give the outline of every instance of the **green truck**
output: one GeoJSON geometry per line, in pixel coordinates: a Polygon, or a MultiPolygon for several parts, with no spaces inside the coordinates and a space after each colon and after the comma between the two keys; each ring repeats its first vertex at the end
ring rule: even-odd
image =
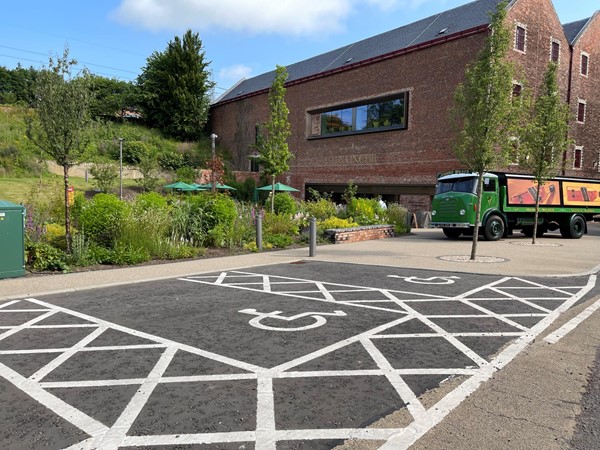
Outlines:
{"type": "MultiPolygon", "coordinates": [[[[512,234],[514,230],[519,230],[527,236],[533,236],[537,184],[533,176],[498,172],[484,173],[484,180],[480,218],[480,231],[486,240],[495,241],[512,234]]],[[[543,183],[540,189],[540,201],[537,236],[541,236],[548,231],[559,230],[563,238],[580,239],[587,231],[587,222],[600,213],[600,180],[571,177],[555,177],[543,183]]],[[[448,238],[456,239],[463,235],[472,235],[476,219],[478,174],[470,172],[457,172],[438,176],[435,194],[432,203],[431,227],[440,228],[448,238]]]]}

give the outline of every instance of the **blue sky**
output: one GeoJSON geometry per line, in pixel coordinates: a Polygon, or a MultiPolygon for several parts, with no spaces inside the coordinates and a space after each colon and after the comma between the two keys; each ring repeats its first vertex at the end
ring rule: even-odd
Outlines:
{"type": "MultiPolygon", "coordinates": [[[[168,42],[189,28],[200,33],[219,94],[243,77],[251,77],[273,69],[276,64],[287,65],[469,2],[468,0],[13,0],[4,0],[0,22],[0,65],[11,69],[18,65],[40,67],[47,64],[49,54],[60,54],[67,43],[71,55],[96,74],[134,81],[153,51],[164,51],[168,42]]],[[[590,17],[600,6],[599,0],[553,0],[560,20],[564,23],[590,17]]]]}

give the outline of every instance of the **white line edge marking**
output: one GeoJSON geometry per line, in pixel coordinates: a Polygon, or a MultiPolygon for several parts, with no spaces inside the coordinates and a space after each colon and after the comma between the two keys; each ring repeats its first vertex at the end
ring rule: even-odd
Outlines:
{"type": "Polygon", "coordinates": [[[583,311],[578,315],[570,320],[561,327],[555,331],[544,338],[543,340],[551,344],[555,344],[569,333],[574,330],[577,326],[589,317],[596,311],[600,308],[600,300],[598,300],[583,311]]]}

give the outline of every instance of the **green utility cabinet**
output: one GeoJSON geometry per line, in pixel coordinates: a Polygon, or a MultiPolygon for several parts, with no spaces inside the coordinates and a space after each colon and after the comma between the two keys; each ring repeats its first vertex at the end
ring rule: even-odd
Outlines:
{"type": "Polygon", "coordinates": [[[0,200],[0,279],[5,278],[24,276],[25,272],[24,233],[25,217],[25,207],[6,201],[0,200]]]}

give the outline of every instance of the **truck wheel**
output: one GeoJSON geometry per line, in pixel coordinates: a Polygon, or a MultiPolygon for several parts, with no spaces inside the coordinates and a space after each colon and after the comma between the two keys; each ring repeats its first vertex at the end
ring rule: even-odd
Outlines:
{"type": "Polygon", "coordinates": [[[463,234],[463,230],[455,228],[443,228],[443,231],[446,237],[450,239],[457,239],[463,234]]]}
{"type": "Polygon", "coordinates": [[[489,241],[495,241],[499,240],[503,237],[505,229],[504,223],[501,217],[495,215],[491,215],[486,222],[483,234],[485,239],[489,241]]]}
{"type": "Polygon", "coordinates": [[[573,239],[578,239],[582,237],[585,232],[586,225],[585,221],[583,217],[578,215],[573,215],[570,220],[568,226],[564,226],[564,225],[560,227],[561,236],[564,238],[573,239]]]}

